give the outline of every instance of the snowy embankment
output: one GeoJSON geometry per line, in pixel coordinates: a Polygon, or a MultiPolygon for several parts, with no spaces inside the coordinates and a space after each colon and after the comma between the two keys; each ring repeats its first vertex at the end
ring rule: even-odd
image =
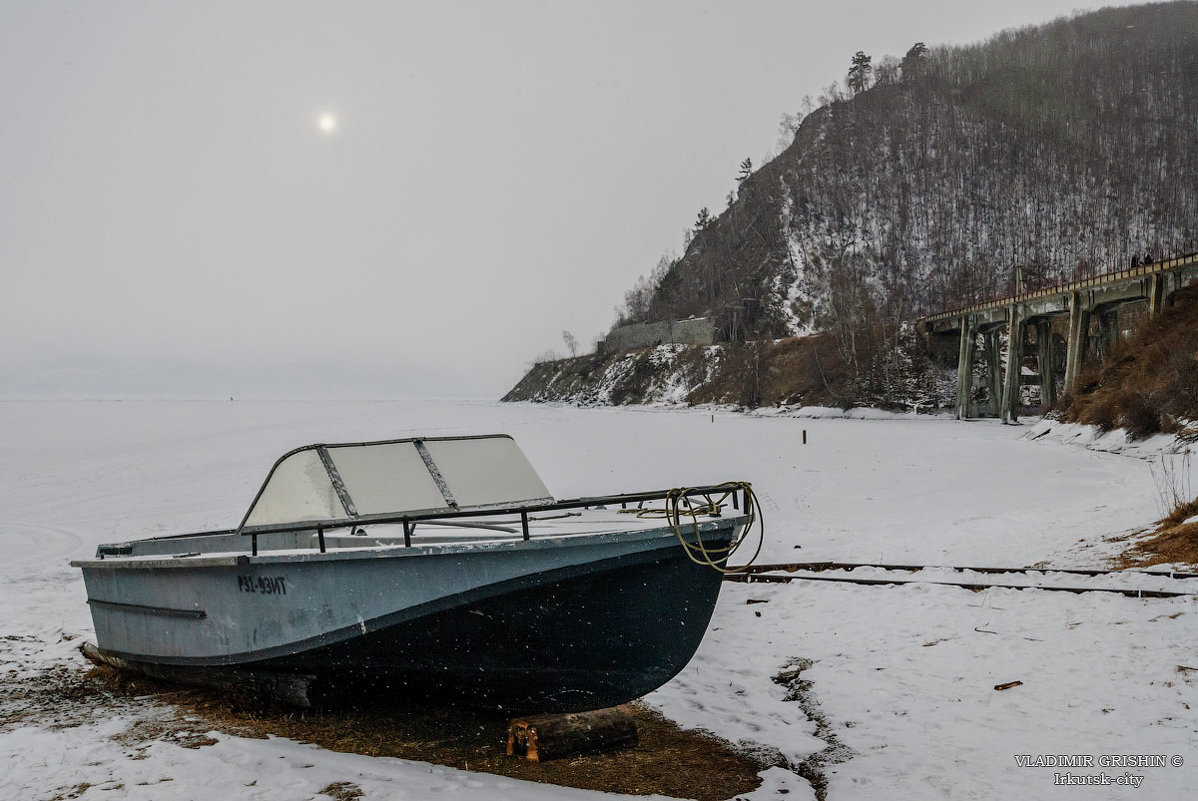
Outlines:
{"type": "MultiPolygon", "coordinates": [[[[506,430],[515,436],[558,498],[745,478],[755,484],[768,530],[762,563],[826,560],[930,565],[1094,567],[1121,551],[1124,537],[1160,517],[1157,481],[1147,460],[1021,437],[1034,429],[910,416],[881,420],[834,420],[637,409],[578,409],[517,404],[415,403],[9,403],[0,404],[0,578],[0,667],[6,682],[84,666],[75,645],[92,634],[82,582],[67,560],[91,555],[97,542],[233,525],[276,456],[301,443],[506,430]]],[[[982,591],[928,584],[875,587],[798,581],[790,584],[726,584],[706,639],[689,667],[646,700],[674,720],[784,758],[793,770],[771,768],[753,798],[813,798],[812,777],[829,799],[1058,798],[1054,773],[1142,777],[1144,796],[1120,785],[1086,787],[1085,798],[1184,798],[1198,782],[1198,657],[1198,609],[1193,598],[1158,599],[1006,589],[982,591]],[[1093,757],[1094,768],[1019,767],[1021,755],[1093,757]],[[1164,755],[1165,767],[1102,767],[1104,756],[1164,755]]],[[[26,716],[0,698],[0,799],[328,799],[330,786],[360,788],[364,798],[583,799],[599,795],[399,760],[335,753],[281,739],[253,740],[196,729],[193,742],[147,735],[163,708],[147,701],[69,721],[26,716]]],[[[1142,575],[1083,579],[1097,586],[1143,586],[1142,575]]]]}
{"type": "Polygon", "coordinates": [[[687,406],[689,398],[716,378],[728,360],[725,345],[700,346],[696,345],[665,344],[600,357],[595,354],[535,364],[514,388],[504,397],[504,401],[531,401],[541,403],[567,403],[579,406],[605,406],[635,403],[644,405],[687,406]]]}
{"type": "Polygon", "coordinates": [[[1043,419],[1036,422],[1023,437],[1028,440],[1039,440],[1081,446],[1094,451],[1118,454],[1146,459],[1157,459],[1161,457],[1189,451],[1190,445],[1169,434],[1158,434],[1142,439],[1132,439],[1125,430],[1119,429],[1103,432],[1098,426],[1076,423],[1070,423],[1049,419],[1043,419]]]}

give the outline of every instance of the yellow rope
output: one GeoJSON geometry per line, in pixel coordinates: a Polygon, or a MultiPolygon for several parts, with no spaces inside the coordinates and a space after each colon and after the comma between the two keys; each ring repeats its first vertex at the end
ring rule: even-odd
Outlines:
{"type": "Polygon", "coordinates": [[[728,482],[711,488],[711,493],[698,493],[695,488],[676,488],[667,493],[665,508],[620,510],[643,517],[666,519],[689,559],[696,564],[709,567],[725,574],[740,573],[755,561],[762,547],[764,536],[764,519],[760,505],[748,482],[728,482]],[[746,523],[740,534],[726,547],[710,547],[704,542],[700,529],[699,516],[719,516],[728,499],[737,491],[744,493],[746,523]],[[757,528],[757,545],[753,555],[746,564],[731,568],[726,567],[726,562],[750,534],[755,524],[757,528]],[[688,541],[683,530],[683,525],[693,525],[694,543],[688,541]],[[700,494],[704,501],[701,505],[693,503],[691,493],[700,494]],[[722,493],[718,499],[711,497],[717,492],[722,493]],[[689,519],[688,523],[683,522],[684,517],[689,519]]]}

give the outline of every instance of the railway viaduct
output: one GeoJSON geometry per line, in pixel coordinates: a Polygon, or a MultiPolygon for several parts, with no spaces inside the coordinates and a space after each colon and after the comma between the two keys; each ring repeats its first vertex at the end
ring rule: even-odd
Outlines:
{"type": "Polygon", "coordinates": [[[1198,253],[1109,273],[928,316],[917,321],[934,357],[950,364],[954,350],[958,369],[956,417],[998,416],[1005,422],[1015,422],[1022,407],[1048,404],[1074,384],[1081,366],[1088,358],[1104,359],[1114,345],[1133,331],[1140,322],[1171,302],[1172,294],[1198,277],[1198,253]],[[1007,334],[1006,360],[1000,360],[1003,333],[1007,334]],[[974,364],[982,360],[987,367],[975,378],[974,364]]]}

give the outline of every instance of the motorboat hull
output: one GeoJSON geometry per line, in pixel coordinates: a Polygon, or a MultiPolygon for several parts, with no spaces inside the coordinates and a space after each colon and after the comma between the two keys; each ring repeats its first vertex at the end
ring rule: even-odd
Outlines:
{"type": "MultiPolygon", "coordinates": [[[[714,610],[722,574],[692,561],[669,526],[628,531],[462,544],[277,552],[104,559],[81,562],[100,649],[130,663],[166,667],[177,673],[235,669],[316,676],[320,695],[454,703],[517,712],[592,710],[622,703],[656,689],[678,673],[694,655],[714,610]]],[[[741,515],[701,522],[698,533],[706,547],[726,547],[745,521],[741,515]]]]}

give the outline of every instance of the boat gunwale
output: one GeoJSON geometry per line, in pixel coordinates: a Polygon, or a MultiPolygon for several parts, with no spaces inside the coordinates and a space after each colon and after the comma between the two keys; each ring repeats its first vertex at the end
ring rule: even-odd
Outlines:
{"type": "MultiPolygon", "coordinates": [[[[341,547],[322,552],[313,547],[284,549],[260,552],[256,555],[231,551],[196,554],[108,555],[91,559],[70,561],[72,567],[87,569],[180,569],[207,567],[235,567],[249,565],[319,563],[368,559],[476,554],[481,555],[505,551],[573,547],[611,542],[631,542],[661,539],[676,540],[678,535],[669,524],[645,528],[540,535],[526,540],[520,537],[490,538],[463,541],[407,545],[399,538],[395,544],[373,544],[360,547],[341,547]]],[[[749,516],[741,513],[698,520],[698,534],[744,525],[749,516]]],[[[689,540],[695,532],[694,523],[687,521],[681,533],[689,540]]],[[[236,531],[212,532],[211,536],[231,536],[236,531]]]]}
{"type": "MultiPolygon", "coordinates": [[[[144,538],[99,544],[94,560],[77,560],[70,563],[74,567],[90,566],[92,561],[103,562],[125,559],[146,559],[118,553],[105,553],[103,549],[121,548],[141,542],[164,542],[206,537],[248,536],[250,540],[250,557],[259,558],[258,535],[313,532],[318,535],[320,552],[324,552],[323,540],[325,534],[338,529],[353,528],[363,525],[403,524],[405,530],[403,548],[420,547],[409,542],[409,527],[420,522],[490,517],[513,514],[519,515],[525,541],[532,541],[528,524],[533,514],[551,511],[600,508],[619,504],[622,510],[628,510],[628,504],[662,500],[667,501],[667,509],[663,510],[676,527],[682,524],[684,518],[692,518],[686,525],[693,523],[692,513],[678,508],[678,501],[697,496],[707,497],[719,493],[732,498],[733,510],[740,516],[747,516],[748,510],[737,505],[737,492],[743,493],[745,507],[750,502],[749,485],[742,482],[724,482],[717,484],[644,492],[581,497],[562,501],[523,503],[480,509],[375,515],[332,521],[303,521],[292,524],[281,524],[251,529],[224,529],[144,538]],[[671,500],[675,505],[672,514],[668,504],[671,500]]],[[[182,561],[182,555],[171,555],[171,561],[182,561]]],[[[200,560],[188,558],[189,564],[197,564],[200,560]]]]}

